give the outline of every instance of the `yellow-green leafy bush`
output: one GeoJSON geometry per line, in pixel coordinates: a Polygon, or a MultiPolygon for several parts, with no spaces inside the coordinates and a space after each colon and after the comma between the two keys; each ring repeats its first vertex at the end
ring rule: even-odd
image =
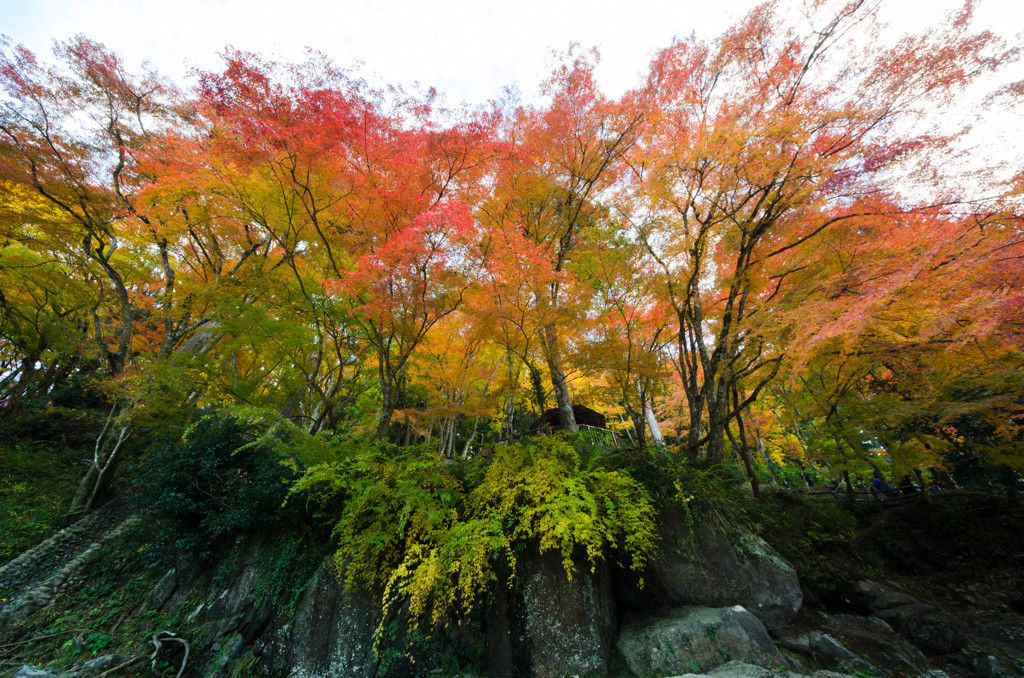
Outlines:
{"type": "Polygon", "coordinates": [[[499,577],[515,575],[517,556],[529,544],[560,554],[567,576],[573,577],[577,554],[585,557],[591,568],[600,560],[613,559],[639,569],[654,549],[654,511],[645,489],[624,473],[583,466],[575,449],[563,439],[546,438],[519,445],[498,446],[483,479],[475,486],[458,478],[452,463],[429,457],[400,461],[388,458],[381,451],[367,451],[346,461],[311,467],[293,488],[293,494],[303,493],[313,502],[339,511],[334,531],[338,541],[337,561],[348,585],[367,585],[382,591],[385,605],[408,602],[412,618],[422,618],[428,611],[435,622],[469,610],[499,577]]]}

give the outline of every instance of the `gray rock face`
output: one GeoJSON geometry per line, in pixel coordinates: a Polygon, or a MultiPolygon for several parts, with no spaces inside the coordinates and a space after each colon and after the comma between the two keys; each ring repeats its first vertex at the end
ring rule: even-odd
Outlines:
{"type": "Polygon", "coordinates": [[[523,557],[519,565],[522,578],[511,591],[495,590],[488,618],[487,675],[496,678],[526,675],[538,678],[552,678],[569,674],[606,675],[617,622],[609,572],[606,566],[600,564],[592,574],[582,561],[578,561],[575,575],[571,581],[567,578],[559,555],[552,553],[540,555],[533,553],[523,557]]]}
{"type": "Polygon", "coordinates": [[[969,635],[976,645],[986,648],[990,651],[1004,654],[1009,657],[1024,657],[1024,616],[1015,613],[979,611],[965,614],[965,621],[969,626],[969,635]]]}
{"type": "Polygon", "coordinates": [[[897,585],[886,581],[862,580],[852,584],[848,593],[852,605],[857,608],[859,612],[870,613],[903,605],[916,604],[920,602],[905,590],[897,585]]]}
{"type": "MultiPolygon", "coordinates": [[[[686,674],[672,678],[802,678],[805,674],[774,670],[734,660],[722,665],[706,674],[686,674]]],[[[829,671],[817,671],[811,674],[812,678],[847,678],[847,674],[843,674],[829,671]]]]}
{"type": "Polygon", "coordinates": [[[928,670],[928,662],[922,652],[895,632],[891,626],[881,619],[851,615],[832,615],[827,619],[825,627],[833,637],[842,639],[845,646],[872,669],[868,669],[858,663],[849,663],[837,662],[837,666],[848,668],[852,671],[867,670],[879,675],[903,676],[921,674],[928,670]]]}
{"type": "Polygon", "coordinates": [[[661,552],[641,574],[645,586],[641,588],[635,577],[625,576],[617,591],[620,600],[630,607],[652,610],[663,610],[693,605],[715,607],[741,604],[770,630],[778,629],[791,620],[802,604],[802,594],[795,570],[763,540],[747,531],[728,537],[707,522],[697,527],[692,536],[681,514],[674,510],[664,510],[660,516],[661,532],[663,539],[661,552]]]}
{"type": "Polygon", "coordinates": [[[62,675],[66,678],[89,678],[100,674],[127,663],[132,660],[132,657],[113,654],[100,656],[86,662],[79,667],[68,672],[62,675]]]}
{"type": "Polygon", "coordinates": [[[845,671],[866,673],[876,675],[880,673],[877,668],[848,649],[845,645],[829,634],[817,632],[811,632],[808,636],[810,650],[821,664],[828,667],[845,671]]]}
{"type": "MultiPolygon", "coordinates": [[[[708,675],[712,678],[801,678],[804,674],[785,671],[772,670],[734,660],[712,670],[708,675]]],[[[814,678],[847,678],[847,674],[838,673],[830,671],[817,671],[810,675],[814,678]]]]}
{"type": "Polygon", "coordinates": [[[630,669],[637,675],[666,674],[708,671],[734,660],[766,667],[784,666],[785,661],[772,642],[763,624],[743,607],[738,605],[724,608],[683,608],[670,613],[648,614],[628,614],[624,620],[617,644],[630,669]]]}
{"type": "Polygon", "coordinates": [[[921,651],[905,639],[883,620],[873,617],[816,612],[812,614],[801,614],[793,624],[777,633],[775,639],[777,646],[800,656],[806,667],[893,677],[922,675],[929,670],[928,660],[921,651]]]}
{"type": "Polygon", "coordinates": [[[710,671],[708,675],[714,678],[798,678],[799,674],[792,673],[787,671],[777,671],[735,660],[733,660],[710,671]]]}
{"type": "Polygon", "coordinates": [[[961,628],[961,624],[953,615],[938,607],[922,603],[914,603],[880,610],[877,615],[910,641],[917,647],[927,652],[940,653],[962,649],[968,645],[969,641],[961,628]]]}
{"type": "Polygon", "coordinates": [[[12,678],[57,678],[56,674],[51,673],[42,669],[30,666],[22,666],[12,674],[12,678]]]}
{"type": "Polygon", "coordinates": [[[163,576],[146,597],[146,603],[152,607],[159,609],[169,600],[177,588],[178,584],[177,571],[173,567],[163,576]]]}
{"type": "Polygon", "coordinates": [[[350,594],[344,591],[329,557],[323,567],[302,596],[287,634],[288,675],[293,678],[343,678],[364,676],[368,678],[374,675],[376,664],[373,649],[373,634],[380,617],[377,604],[368,595],[350,594]]]}

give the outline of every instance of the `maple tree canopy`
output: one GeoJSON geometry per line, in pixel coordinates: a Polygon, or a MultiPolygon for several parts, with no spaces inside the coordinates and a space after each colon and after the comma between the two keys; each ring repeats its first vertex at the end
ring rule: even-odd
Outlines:
{"type": "Polygon", "coordinates": [[[563,55],[534,106],[506,100],[474,109],[444,110],[433,93],[376,90],[317,55],[302,63],[278,63],[256,54],[227,50],[222,71],[199,74],[192,88],[182,91],[153,72],[133,73],[113,51],[82,36],[56,46],[53,65],[5,41],[0,59],[0,394],[9,413],[74,376],[102,381],[122,433],[95,461],[94,477],[106,478],[131,427],[162,408],[242,405],[284,417],[308,432],[363,434],[405,445],[432,440],[445,457],[466,457],[485,444],[523,434],[552,404],[563,429],[579,430],[575,405],[599,412],[621,440],[663,446],[693,464],[718,467],[733,453],[744,463],[827,462],[840,471],[885,466],[890,473],[943,466],[950,454],[973,454],[1020,468],[1023,425],[1024,167],[982,168],[959,156],[968,130],[930,127],[931,121],[1020,105],[1021,84],[993,85],[1020,52],[971,27],[972,4],[923,33],[889,37],[868,3],[819,0],[790,15],[779,3],[765,3],[714,40],[678,39],[655,55],[644,78],[618,99],[603,95],[593,75],[598,55],[573,47],[563,55]]]}

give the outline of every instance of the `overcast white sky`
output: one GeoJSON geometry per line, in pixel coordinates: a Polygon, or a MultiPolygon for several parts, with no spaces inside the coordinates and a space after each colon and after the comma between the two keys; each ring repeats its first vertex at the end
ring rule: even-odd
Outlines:
{"type": "MultiPolygon", "coordinates": [[[[219,54],[227,46],[287,60],[301,60],[306,46],[324,52],[341,68],[362,64],[359,74],[374,84],[396,84],[413,91],[435,87],[448,105],[481,104],[501,96],[504,87],[517,86],[524,102],[537,101],[538,86],[551,71],[550,49],[565,50],[574,40],[586,48],[597,46],[603,56],[597,75],[605,95],[616,96],[640,83],[652,56],[677,36],[717,37],[756,4],[754,0],[69,0],[0,0],[0,32],[47,59],[54,39],[65,40],[80,32],[122,54],[130,71],[147,59],[159,72],[186,86],[189,69],[216,70],[222,66],[219,54]]],[[[1024,158],[1024,117],[1019,110],[984,110],[984,119],[959,146],[969,164],[946,164],[957,181],[983,186],[982,176],[967,180],[964,167],[993,170],[993,176],[1007,178],[1019,172],[1024,158]]],[[[881,0],[882,14],[894,34],[920,30],[960,6],[962,0],[881,0]]],[[[989,28],[1019,44],[1024,44],[1024,0],[977,0],[976,26],[989,28]]],[[[927,125],[952,128],[975,118],[982,95],[963,97],[961,110],[945,110],[927,125]]],[[[803,0],[781,0],[781,7],[798,12],[803,0]]],[[[1019,63],[1008,79],[1024,80],[1024,64],[1019,63]]]]}
{"type": "MultiPolygon", "coordinates": [[[[362,62],[364,75],[409,87],[416,81],[423,87],[435,86],[451,106],[464,101],[477,104],[500,95],[503,86],[516,84],[528,101],[549,71],[546,60],[550,48],[564,50],[571,41],[599,48],[603,57],[598,76],[605,93],[613,96],[638,83],[653,53],[677,36],[697,35],[710,38],[719,34],[756,3],[749,0],[432,0],[125,0],[0,0],[0,32],[46,57],[52,41],[82,33],[121,53],[130,69],[147,59],[162,73],[183,84],[189,68],[216,69],[220,64],[218,54],[225,46],[297,59],[306,45],[325,52],[343,68],[362,62]]],[[[979,20],[1009,34],[1024,30],[1024,3],[1020,0],[980,0],[979,20]]],[[[941,7],[956,6],[956,0],[887,0],[888,11],[900,26],[937,19],[941,7]],[[912,9],[927,4],[927,11],[912,9]]]]}

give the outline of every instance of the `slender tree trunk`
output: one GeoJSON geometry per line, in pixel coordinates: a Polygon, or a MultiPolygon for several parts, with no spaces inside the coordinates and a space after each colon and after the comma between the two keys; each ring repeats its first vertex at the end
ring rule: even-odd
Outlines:
{"type": "Polygon", "coordinates": [[[637,443],[637,447],[640,449],[644,449],[647,444],[646,439],[645,422],[642,416],[635,410],[631,407],[627,407],[627,411],[633,426],[633,431],[635,435],[637,443]]]}
{"type": "Polygon", "coordinates": [[[578,428],[572,408],[571,396],[565,376],[561,356],[556,327],[554,322],[543,328],[541,335],[543,342],[545,356],[551,377],[552,384],[559,411],[560,420],[563,428],[571,432],[578,432],[578,428]]]}
{"type": "Polygon", "coordinates": [[[117,421],[115,415],[117,408],[116,403],[112,408],[101,432],[96,441],[92,463],[80,482],[67,513],[68,518],[92,510],[107,493],[123,451],[123,446],[131,431],[131,424],[117,421]]]}
{"type": "Polygon", "coordinates": [[[381,408],[381,412],[376,431],[374,436],[379,440],[385,440],[390,432],[392,418],[396,405],[394,398],[394,391],[390,379],[385,378],[383,366],[380,371],[380,381],[382,397],[381,408]]]}
{"type": "Polygon", "coordinates": [[[96,478],[94,486],[85,508],[86,511],[92,511],[107,494],[115,472],[120,460],[124,442],[126,441],[131,431],[131,426],[123,424],[111,450],[107,452],[96,478]]]}
{"type": "Polygon", "coordinates": [[[932,502],[932,498],[927,486],[925,483],[923,476],[919,468],[915,468],[914,473],[919,485],[921,496],[924,498],[925,502],[930,504],[932,502]]]}
{"type": "Polygon", "coordinates": [[[753,467],[748,448],[744,424],[741,416],[738,412],[736,417],[739,440],[735,440],[730,429],[726,428],[728,434],[731,442],[738,453],[744,465],[746,471],[750,479],[753,496],[757,499],[761,499],[760,484],[753,467]]]}
{"type": "Polygon", "coordinates": [[[445,445],[444,457],[452,459],[454,451],[458,420],[458,413],[452,415],[448,418],[447,427],[447,439],[445,445]]]}
{"type": "Polygon", "coordinates": [[[772,479],[772,484],[775,489],[780,489],[778,475],[775,464],[768,454],[765,451],[763,441],[759,432],[755,428],[755,431],[758,443],[758,449],[770,472],[772,479]]]}
{"type": "MultiPolygon", "coordinates": [[[[480,417],[475,416],[471,432],[464,446],[461,457],[464,460],[468,459],[470,451],[478,430],[478,425],[480,417]]],[[[498,371],[505,356],[501,356],[495,365],[484,387],[482,397],[486,398],[488,392],[491,384],[498,371]]]]}
{"type": "Polygon", "coordinates": [[[663,448],[664,446],[664,440],[656,417],[650,405],[649,400],[644,399],[643,407],[647,425],[650,431],[652,438],[657,446],[663,448]]]}
{"type": "Polygon", "coordinates": [[[412,429],[408,415],[408,412],[404,416],[404,430],[402,446],[407,448],[411,442],[411,431],[412,429]]]}
{"type": "Polygon", "coordinates": [[[800,470],[800,476],[807,488],[812,488],[813,484],[811,481],[810,475],[805,468],[804,464],[799,460],[794,460],[797,466],[800,470]]]}
{"type": "Polygon", "coordinates": [[[685,443],[685,451],[688,461],[695,465],[699,463],[703,424],[705,402],[697,393],[691,393],[692,389],[686,388],[688,415],[689,413],[689,426],[685,443]]]}
{"type": "Polygon", "coordinates": [[[847,495],[848,499],[852,501],[854,498],[854,489],[848,471],[844,470],[842,475],[847,489],[847,495]]]}
{"type": "Polygon", "coordinates": [[[6,414],[11,415],[16,414],[36,372],[36,364],[38,360],[38,356],[27,356],[21,360],[20,376],[14,388],[8,398],[6,406],[6,414]]]}

